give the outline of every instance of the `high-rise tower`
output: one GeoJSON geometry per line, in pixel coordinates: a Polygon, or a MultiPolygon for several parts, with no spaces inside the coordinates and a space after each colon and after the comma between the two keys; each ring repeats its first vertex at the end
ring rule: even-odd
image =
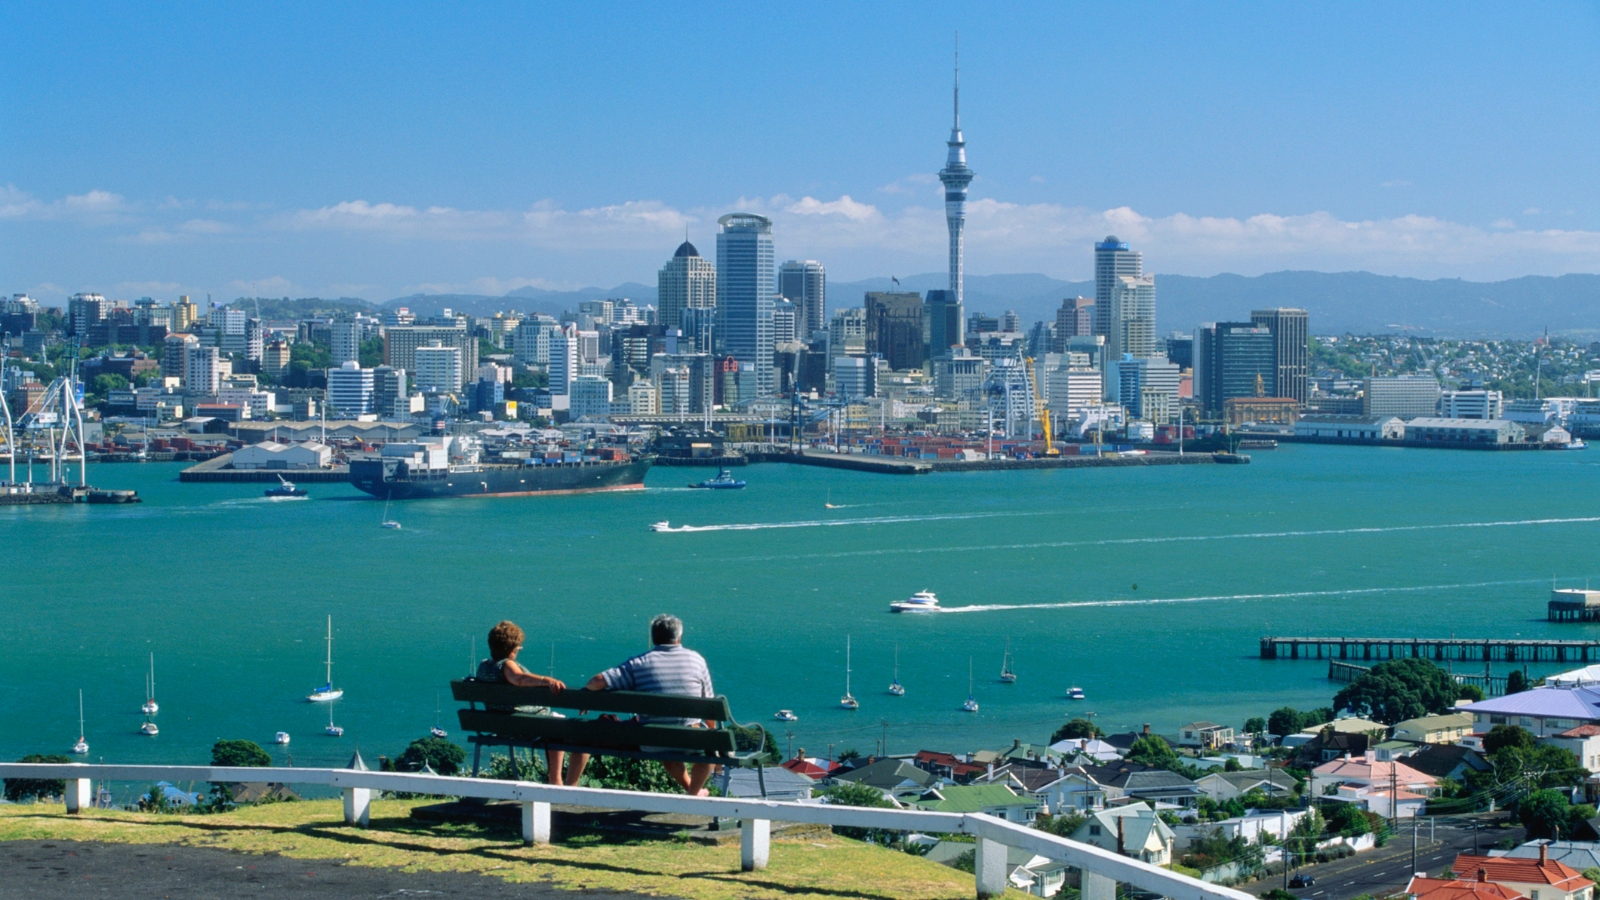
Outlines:
{"type": "Polygon", "coordinates": [[[718,218],[722,230],[717,236],[716,293],[716,338],[726,353],[741,365],[753,368],[759,395],[770,395],[773,391],[772,362],[773,358],[774,252],[771,220],[763,216],[746,213],[734,213],[718,218]]]}
{"type": "Polygon", "coordinates": [[[967,189],[975,174],[966,165],[965,146],[959,122],[959,54],[957,50],[954,89],[954,121],[949,141],[946,166],[937,174],[944,186],[947,221],[949,232],[949,287],[957,304],[964,302],[964,248],[963,237],[967,189]]]}

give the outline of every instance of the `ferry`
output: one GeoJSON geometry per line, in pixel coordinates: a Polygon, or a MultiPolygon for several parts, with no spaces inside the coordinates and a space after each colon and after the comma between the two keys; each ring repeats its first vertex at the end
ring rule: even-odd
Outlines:
{"type": "Polygon", "coordinates": [[[731,472],[725,468],[721,468],[716,478],[688,485],[689,488],[698,489],[741,489],[746,487],[746,481],[734,479],[731,472]]]}
{"type": "Polygon", "coordinates": [[[930,591],[923,590],[916,593],[906,600],[893,602],[890,605],[890,611],[895,613],[916,612],[930,612],[940,610],[939,602],[935,594],[930,591]]]}

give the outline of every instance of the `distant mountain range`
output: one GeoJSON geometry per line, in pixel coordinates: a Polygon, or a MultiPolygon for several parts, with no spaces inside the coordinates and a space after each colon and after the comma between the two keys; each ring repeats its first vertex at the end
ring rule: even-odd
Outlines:
{"type": "MultiPolygon", "coordinates": [[[[1201,321],[1248,321],[1250,310],[1283,305],[1308,309],[1313,333],[1369,333],[1402,331],[1424,335],[1459,337],[1530,337],[1546,330],[1575,337],[1600,337],[1600,275],[1529,276],[1500,282],[1478,283],[1455,279],[1423,280],[1358,272],[1334,273],[1283,271],[1251,277],[1227,274],[1205,277],[1157,275],[1158,331],[1190,330],[1201,321]]],[[[657,303],[655,286],[627,282],[617,287],[556,291],[525,287],[501,297],[478,295],[415,295],[384,302],[382,308],[404,306],[419,314],[434,314],[446,307],[478,316],[505,310],[558,314],[583,300],[628,297],[641,305],[657,303]]],[[[1039,274],[969,276],[966,283],[967,311],[995,314],[1014,309],[1025,323],[1053,317],[1063,298],[1093,295],[1093,282],[1070,282],[1039,274]]],[[[861,305],[864,292],[895,289],[921,291],[946,287],[945,273],[927,273],[901,278],[898,288],[887,278],[828,284],[829,309],[861,305]]]]}

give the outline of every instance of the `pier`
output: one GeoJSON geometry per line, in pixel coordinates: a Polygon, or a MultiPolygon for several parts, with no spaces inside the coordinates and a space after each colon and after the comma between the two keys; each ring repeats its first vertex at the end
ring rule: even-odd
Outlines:
{"type": "Polygon", "coordinates": [[[349,482],[349,466],[336,466],[326,469],[305,470],[295,469],[231,469],[233,455],[229,452],[180,471],[179,478],[180,483],[224,482],[229,483],[260,483],[277,484],[280,476],[297,484],[312,483],[349,482]]]}
{"type": "MultiPolygon", "coordinates": [[[[1450,673],[1456,683],[1473,685],[1483,690],[1487,697],[1504,696],[1508,677],[1494,675],[1487,672],[1483,674],[1450,673]]],[[[1335,683],[1348,684],[1369,671],[1370,667],[1330,659],[1328,679],[1335,683]]]]}
{"type": "Polygon", "coordinates": [[[1436,661],[1509,662],[1600,662],[1600,641],[1513,639],[1334,637],[1268,637],[1260,638],[1260,659],[1384,660],[1414,658],[1436,661]]]}

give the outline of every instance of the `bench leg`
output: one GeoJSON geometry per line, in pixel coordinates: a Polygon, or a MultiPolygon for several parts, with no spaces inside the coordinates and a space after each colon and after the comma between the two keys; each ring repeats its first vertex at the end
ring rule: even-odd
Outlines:
{"type": "Polygon", "coordinates": [[[981,900],[1001,897],[1005,892],[1007,885],[1006,871],[1007,849],[1005,845],[999,842],[980,837],[976,841],[975,855],[976,895],[981,900]]]}
{"type": "Polygon", "coordinates": [[[768,863],[770,843],[770,821],[765,819],[743,819],[741,823],[741,869],[746,872],[764,869],[768,863]]]}
{"type": "Polygon", "coordinates": [[[75,814],[91,805],[91,781],[87,779],[70,779],[65,781],[65,793],[66,811],[70,814],[75,814]]]}
{"type": "Polygon", "coordinates": [[[767,791],[764,779],[764,768],[759,762],[757,766],[758,776],[758,783],[762,800],[767,800],[767,791]]]}
{"type": "Polygon", "coordinates": [[[472,776],[475,778],[479,776],[480,768],[481,756],[483,744],[479,742],[474,742],[474,754],[472,776]]]}
{"type": "Polygon", "coordinates": [[[525,845],[544,845],[550,842],[551,807],[549,803],[539,802],[523,802],[522,807],[522,834],[525,845]]]}
{"type": "Polygon", "coordinates": [[[343,800],[345,824],[366,827],[370,821],[370,811],[371,789],[348,787],[343,789],[343,800]]]}

